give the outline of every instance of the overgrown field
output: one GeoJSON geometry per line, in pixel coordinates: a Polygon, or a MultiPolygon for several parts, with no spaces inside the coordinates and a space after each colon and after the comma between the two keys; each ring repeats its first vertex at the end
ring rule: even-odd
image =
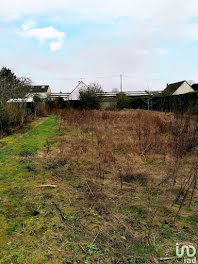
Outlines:
{"type": "MultiPolygon", "coordinates": [[[[11,153],[12,146],[0,150],[1,168],[0,218],[1,224],[0,250],[1,263],[102,263],[106,264],[131,263],[159,263],[161,258],[170,257],[176,257],[175,250],[176,243],[191,244],[197,247],[198,221],[197,181],[198,173],[198,122],[194,116],[176,116],[169,114],[138,110],[116,111],[86,111],[64,110],[58,113],[59,130],[53,116],[32,131],[34,137],[23,136],[15,147],[18,149],[11,153]],[[40,143],[38,147],[34,149],[38,138],[40,143]],[[16,152],[18,158],[13,161],[16,152]]],[[[181,263],[183,260],[175,259],[160,263],[181,263]]]]}

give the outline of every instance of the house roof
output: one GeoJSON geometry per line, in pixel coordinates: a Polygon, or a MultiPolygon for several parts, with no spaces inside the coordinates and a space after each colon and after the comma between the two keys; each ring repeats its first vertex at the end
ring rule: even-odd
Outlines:
{"type": "Polygon", "coordinates": [[[196,83],[191,86],[194,91],[198,91],[198,83],[196,83]]]}
{"type": "Polygon", "coordinates": [[[170,84],[167,85],[166,89],[164,89],[163,93],[168,94],[166,95],[171,95],[185,82],[187,81],[180,81],[182,82],[178,82],[170,84]]]}
{"type": "Polygon", "coordinates": [[[48,91],[49,85],[37,85],[33,86],[30,86],[29,88],[29,92],[32,93],[46,93],[48,91]]]}
{"type": "Polygon", "coordinates": [[[82,86],[87,87],[87,85],[82,81],[78,81],[78,85],[72,90],[70,94],[72,94],[78,87],[84,85],[82,86]]]}
{"type": "MultiPolygon", "coordinates": [[[[122,93],[126,95],[127,96],[135,96],[133,97],[142,96],[147,96],[148,94],[148,92],[144,91],[123,91],[122,93]]],[[[100,92],[102,93],[97,93],[98,96],[107,97],[115,97],[121,93],[119,92],[100,92]]],[[[150,91],[149,93],[152,95],[159,93],[159,91],[150,91]]]]}

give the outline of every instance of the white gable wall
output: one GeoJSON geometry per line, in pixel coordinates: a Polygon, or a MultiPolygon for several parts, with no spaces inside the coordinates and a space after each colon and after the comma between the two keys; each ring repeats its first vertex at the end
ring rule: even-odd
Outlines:
{"type": "Polygon", "coordinates": [[[46,94],[47,94],[48,97],[51,93],[51,88],[49,86],[46,94]]]}
{"type": "Polygon", "coordinates": [[[69,96],[69,100],[79,100],[79,91],[83,89],[86,89],[87,87],[86,83],[85,85],[82,81],[80,82],[79,83],[75,89],[71,92],[69,96]]]}
{"type": "Polygon", "coordinates": [[[191,87],[187,82],[184,82],[173,94],[173,95],[177,95],[184,94],[191,92],[195,92],[194,91],[191,87]]]}

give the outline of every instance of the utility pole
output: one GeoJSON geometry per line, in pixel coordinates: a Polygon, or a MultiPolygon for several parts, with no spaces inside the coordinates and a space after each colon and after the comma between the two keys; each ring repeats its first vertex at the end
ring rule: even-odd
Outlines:
{"type": "Polygon", "coordinates": [[[122,92],[122,74],[120,74],[120,92],[122,92]]]}

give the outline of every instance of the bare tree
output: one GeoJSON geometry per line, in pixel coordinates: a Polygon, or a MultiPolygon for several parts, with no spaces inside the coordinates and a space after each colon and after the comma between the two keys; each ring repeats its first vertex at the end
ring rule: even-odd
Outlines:
{"type": "Polygon", "coordinates": [[[196,82],[193,80],[189,80],[187,81],[190,86],[191,86],[196,82]]]}
{"type": "Polygon", "coordinates": [[[0,103],[2,104],[6,103],[9,99],[16,98],[23,98],[28,93],[29,87],[31,84],[32,83],[30,79],[25,77],[17,78],[16,76],[10,69],[3,67],[0,71],[0,103]]]}

